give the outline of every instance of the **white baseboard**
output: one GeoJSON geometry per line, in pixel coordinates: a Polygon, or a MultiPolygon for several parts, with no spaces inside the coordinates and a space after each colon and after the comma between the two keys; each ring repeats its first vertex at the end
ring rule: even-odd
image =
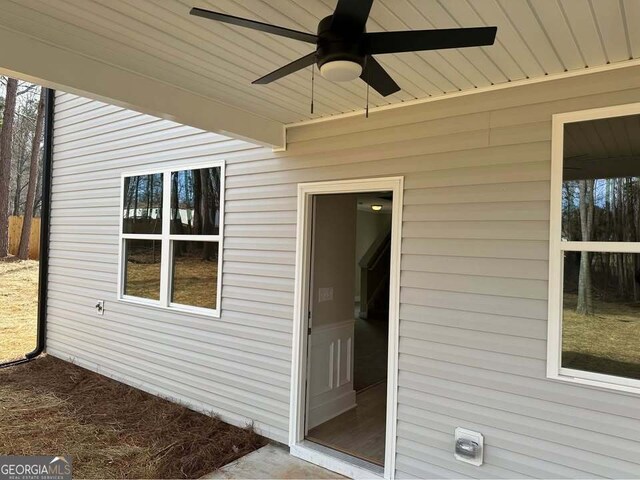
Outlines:
{"type": "Polygon", "coordinates": [[[307,420],[309,430],[331,419],[356,407],[356,394],[355,390],[350,390],[321,404],[310,407],[307,420]]]}

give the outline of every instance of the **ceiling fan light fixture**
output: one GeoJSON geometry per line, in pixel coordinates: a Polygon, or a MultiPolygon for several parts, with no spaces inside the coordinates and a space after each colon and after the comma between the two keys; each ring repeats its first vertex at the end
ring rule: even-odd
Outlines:
{"type": "Polygon", "coordinates": [[[323,78],[336,82],[343,82],[357,79],[362,73],[362,65],[356,62],[347,60],[335,60],[333,61],[329,61],[323,64],[320,68],[320,72],[323,78]]]}
{"type": "Polygon", "coordinates": [[[381,211],[383,207],[382,205],[378,204],[374,204],[370,206],[373,211],[381,211]]]}

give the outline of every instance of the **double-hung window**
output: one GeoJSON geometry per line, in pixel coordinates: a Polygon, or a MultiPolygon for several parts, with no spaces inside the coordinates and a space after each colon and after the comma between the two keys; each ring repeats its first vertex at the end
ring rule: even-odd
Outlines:
{"type": "Polygon", "coordinates": [[[553,121],[551,200],[548,356],[547,377],[588,385],[629,392],[640,393],[640,103],[555,115],[553,121]]]}
{"type": "Polygon", "coordinates": [[[122,178],[119,285],[119,299],[132,302],[208,315],[219,316],[220,308],[224,190],[224,163],[210,163],[202,165],[124,174],[122,178]]]}

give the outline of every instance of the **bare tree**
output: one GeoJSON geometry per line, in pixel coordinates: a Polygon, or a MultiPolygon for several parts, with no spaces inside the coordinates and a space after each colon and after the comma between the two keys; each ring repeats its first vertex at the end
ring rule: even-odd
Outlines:
{"type": "Polygon", "coordinates": [[[36,84],[27,83],[25,86],[24,90],[19,91],[16,96],[18,97],[22,95],[26,94],[32,91],[33,90],[38,88],[38,85],[36,84]]]}
{"type": "Polygon", "coordinates": [[[43,173],[42,162],[40,162],[38,167],[38,173],[36,177],[36,196],[34,204],[34,207],[31,214],[35,217],[41,216],[42,196],[42,177],[43,173]]]}
{"type": "MultiPolygon", "coordinates": [[[[578,285],[578,298],[576,312],[585,316],[593,314],[593,302],[590,257],[589,252],[583,251],[580,256],[580,265],[578,285]]],[[[580,201],[579,206],[582,241],[589,241],[591,236],[594,212],[594,200],[593,196],[594,180],[581,180],[578,182],[580,195],[580,201]]]]}
{"type": "Polygon", "coordinates": [[[17,80],[8,77],[7,81],[5,103],[2,126],[0,130],[0,258],[5,258],[8,254],[8,223],[9,211],[8,213],[10,181],[12,132],[15,114],[15,109],[17,89],[17,80]]]}
{"type": "Polygon", "coordinates": [[[202,227],[203,223],[202,218],[202,211],[203,207],[202,203],[202,183],[200,174],[197,170],[192,170],[190,174],[192,178],[193,184],[193,203],[194,207],[193,228],[193,234],[202,234],[202,227]]]}
{"type": "Polygon", "coordinates": [[[11,215],[18,216],[22,214],[26,200],[29,173],[30,157],[35,127],[38,102],[34,95],[29,94],[29,98],[21,100],[19,98],[21,93],[19,82],[15,113],[15,118],[12,130],[12,148],[10,198],[13,197],[10,208],[11,215]]]}
{"type": "MultiPolygon", "coordinates": [[[[202,234],[209,235],[215,234],[215,228],[216,204],[218,196],[218,189],[219,181],[217,176],[220,169],[215,168],[213,169],[200,169],[199,172],[201,186],[201,222],[202,234]]],[[[217,259],[217,248],[214,248],[214,243],[205,241],[203,251],[203,260],[208,260],[217,259]]]]}
{"type": "Polygon", "coordinates": [[[44,115],[44,89],[41,89],[40,98],[37,109],[36,122],[31,151],[28,186],[24,217],[19,248],[18,257],[24,260],[28,258],[29,241],[30,237],[35,197],[37,188],[38,166],[40,155],[40,145],[43,131],[44,115]]]}

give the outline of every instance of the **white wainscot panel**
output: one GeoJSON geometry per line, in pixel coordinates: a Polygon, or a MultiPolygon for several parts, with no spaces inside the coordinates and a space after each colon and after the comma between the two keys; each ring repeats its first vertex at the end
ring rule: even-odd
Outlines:
{"type": "Polygon", "coordinates": [[[354,320],[349,320],[344,322],[314,327],[309,340],[309,380],[307,428],[311,429],[355,407],[356,403],[356,397],[353,385],[353,350],[354,320]]]}

